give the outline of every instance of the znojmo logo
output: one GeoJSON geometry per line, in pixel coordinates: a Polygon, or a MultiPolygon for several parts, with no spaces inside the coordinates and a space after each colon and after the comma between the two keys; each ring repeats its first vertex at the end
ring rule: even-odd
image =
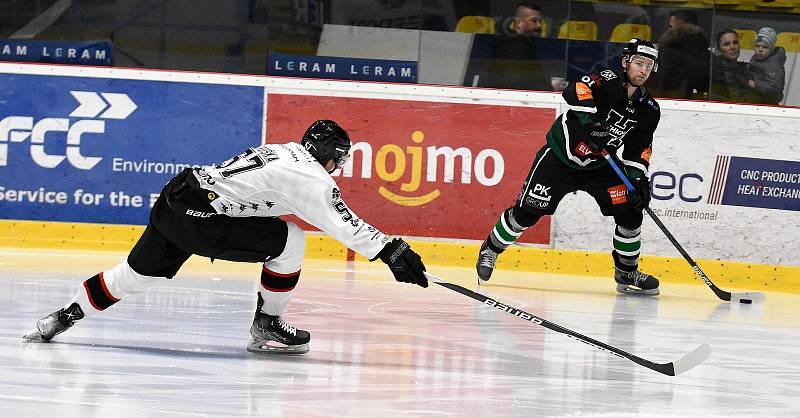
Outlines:
{"type": "Polygon", "coordinates": [[[116,93],[101,93],[81,91],[69,91],[80,105],[68,115],[74,118],[85,118],[70,124],[70,118],[44,118],[35,123],[33,116],[8,116],[0,121],[0,166],[6,166],[8,161],[8,143],[18,143],[30,138],[30,154],[35,164],[45,168],[55,168],[65,159],[76,168],[88,171],[101,161],[101,157],[83,156],[79,148],[83,134],[101,134],[105,132],[105,120],[97,119],[111,119],[124,120],[138,107],[126,94],[116,93]],[[48,154],[45,150],[45,142],[47,134],[53,132],[66,132],[66,155],[48,154]]]}
{"type": "MultiPolygon", "coordinates": [[[[361,167],[355,167],[355,158],[351,157],[339,173],[344,177],[354,177],[354,168],[360,168],[360,178],[372,178],[373,169],[379,178],[388,183],[399,183],[399,190],[382,186],[378,187],[378,193],[386,199],[401,206],[420,206],[428,203],[439,197],[441,192],[437,186],[442,184],[458,182],[462,184],[471,184],[474,178],[482,186],[494,186],[500,182],[505,172],[505,164],[501,152],[490,148],[481,150],[474,156],[472,150],[466,147],[452,148],[448,146],[406,146],[404,150],[399,145],[392,143],[382,145],[373,155],[373,147],[368,142],[358,142],[353,145],[351,152],[353,156],[357,153],[361,154],[361,167]]],[[[411,141],[416,144],[422,144],[426,135],[418,130],[411,133],[411,141]]]]}

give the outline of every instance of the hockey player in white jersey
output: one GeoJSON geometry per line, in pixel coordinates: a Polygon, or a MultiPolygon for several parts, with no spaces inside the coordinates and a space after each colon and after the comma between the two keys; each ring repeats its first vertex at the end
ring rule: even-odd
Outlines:
{"type": "Polygon", "coordinates": [[[213,168],[184,170],[165,186],[151,211],[148,225],[125,261],[84,281],[71,301],[62,308],[38,321],[35,329],[23,337],[31,341],[48,341],[80,320],[103,311],[127,296],[141,292],[161,280],[174,277],[182,265],[192,254],[231,261],[263,263],[255,316],[250,330],[252,339],[247,349],[252,352],[289,353],[306,353],[311,334],[285,323],[282,315],[298,282],[305,248],[304,232],[293,223],[281,220],[278,216],[292,214],[315,226],[372,261],[379,259],[386,263],[398,281],[428,286],[420,256],[401,238],[392,239],[360,218],[346,205],[336,184],[330,174],[347,161],[351,145],[348,133],[334,121],[320,120],[309,126],[300,143],[268,144],[249,149],[213,168]]]}

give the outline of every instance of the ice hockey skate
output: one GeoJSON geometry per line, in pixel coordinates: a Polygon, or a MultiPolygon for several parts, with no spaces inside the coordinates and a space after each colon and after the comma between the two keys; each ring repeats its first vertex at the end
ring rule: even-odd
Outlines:
{"type": "Polygon", "coordinates": [[[297,329],[287,324],[282,317],[269,315],[262,313],[257,313],[250,330],[252,338],[247,350],[251,352],[266,353],[303,354],[309,351],[310,334],[306,331],[297,329]]]}
{"type": "Polygon", "coordinates": [[[69,307],[61,309],[37,321],[35,329],[23,336],[23,339],[34,342],[49,342],[52,338],[68,329],[74,325],[75,321],[82,319],[85,315],[78,303],[72,303],[69,307]]]}
{"type": "Polygon", "coordinates": [[[619,293],[626,294],[635,294],[652,296],[660,294],[659,287],[659,281],[654,276],[643,273],[638,270],[628,271],[621,270],[615,267],[615,280],[617,284],[616,289],[619,293]]]}
{"type": "Polygon", "coordinates": [[[298,354],[306,354],[309,350],[310,333],[306,331],[298,329],[286,323],[281,316],[268,315],[260,311],[264,301],[259,293],[258,300],[258,305],[250,331],[252,338],[247,348],[248,352],[261,353],[298,354]]]}
{"type": "Polygon", "coordinates": [[[479,280],[479,284],[489,280],[492,274],[496,264],[496,260],[499,254],[493,250],[488,245],[488,239],[483,242],[483,243],[480,249],[476,265],[476,268],[479,280]]]}

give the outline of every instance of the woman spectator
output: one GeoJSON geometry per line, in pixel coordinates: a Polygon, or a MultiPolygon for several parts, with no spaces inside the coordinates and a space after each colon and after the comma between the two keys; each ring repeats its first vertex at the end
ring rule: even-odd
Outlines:
{"type": "Polygon", "coordinates": [[[785,81],[785,70],[786,54],[784,48],[775,46],[777,35],[776,31],[770,27],[763,27],[758,32],[755,42],[755,53],[751,59],[749,67],[753,77],[748,83],[750,88],[754,89],[758,96],[758,102],[766,104],[777,104],[782,100],[785,81]]]}
{"type": "Polygon", "coordinates": [[[750,87],[749,83],[753,78],[752,74],[748,68],[747,63],[738,61],[740,50],[738,35],[733,29],[724,29],[716,35],[716,48],[712,64],[712,82],[710,96],[711,100],[754,103],[759,100],[754,89],[750,87]]]}

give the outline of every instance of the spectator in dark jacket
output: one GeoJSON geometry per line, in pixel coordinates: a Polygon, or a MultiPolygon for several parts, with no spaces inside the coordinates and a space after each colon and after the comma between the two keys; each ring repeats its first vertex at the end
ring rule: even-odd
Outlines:
{"type": "Polygon", "coordinates": [[[758,32],[755,42],[755,53],[751,59],[749,67],[753,77],[748,83],[750,87],[756,91],[759,103],[770,104],[777,104],[782,100],[785,81],[785,70],[786,54],[784,48],[775,46],[777,35],[775,30],[769,27],[763,27],[758,32]]]}
{"type": "Polygon", "coordinates": [[[699,26],[696,13],[689,10],[676,10],[671,13],[669,23],[670,28],[658,39],[659,59],[659,70],[656,74],[658,79],[655,83],[654,94],[667,97],[703,99],[707,98],[709,79],[709,41],[703,29],[699,26]]]}
{"type": "Polygon", "coordinates": [[[512,31],[518,35],[538,38],[542,36],[542,28],[543,20],[541,7],[535,3],[528,1],[525,1],[518,3],[515,9],[515,17],[511,27],[512,31]]]}
{"type": "Polygon", "coordinates": [[[738,35],[733,29],[724,29],[716,35],[716,48],[712,64],[712,82],[710,96],[712,100],[751,103],[755,103],[759,100],[754,90],[749,86],[749,82],[753,77],[746,63],[738,61],[740,50],[738,35]]]}

